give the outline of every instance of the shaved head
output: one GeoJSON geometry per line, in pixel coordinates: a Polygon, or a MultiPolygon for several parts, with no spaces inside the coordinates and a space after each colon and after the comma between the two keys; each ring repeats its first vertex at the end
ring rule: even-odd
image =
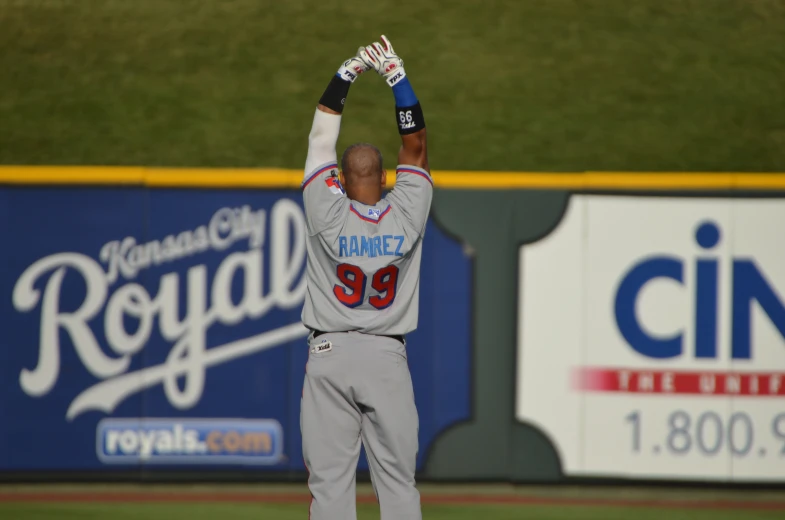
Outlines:
{"type": "Polygon", "coordinates": [[[343,153],[341,161],[341,182],[344,186],[348,197],[367,205],[375,205],[382,197],[386,182],[386,173],[383,167],[382,155],[378,148],[370,144],[364,143],[359,143],[349,146],[343,153]]]}
{"type": "Polygon", "coordinates": [[[375,146],[365,143],[358,143],[347,147],[342,156],[341,163],[341,168],[346,179],[347,184],[372,182],[377,183],[383,169],[383,161],[381,152],[375,146]]]}

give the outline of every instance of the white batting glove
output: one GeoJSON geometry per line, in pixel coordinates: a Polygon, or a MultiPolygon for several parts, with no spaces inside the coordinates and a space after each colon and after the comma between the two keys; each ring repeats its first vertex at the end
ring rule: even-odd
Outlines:
{"type": "Polygon", "coordinates": [[[386,36],[382,35],[381,38],[384,45],[376,42],[360,50],[359,54],[367,67],[376,70],[387,82],[392,87],[406,77],[403,60],[396,54],[389,40],[386,36]]]}
{"type": "Polygon", "coordinates": [[[370,69],[369,68],[359,54],[366,49],[359,47],[357,55],[347,60],[342,64],[337,73],[341,78],[352,83],[363,73],[370,69]]]}

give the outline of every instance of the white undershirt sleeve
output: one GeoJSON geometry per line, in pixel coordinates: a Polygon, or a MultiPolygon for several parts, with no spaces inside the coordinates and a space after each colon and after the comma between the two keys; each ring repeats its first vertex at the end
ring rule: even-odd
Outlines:
{"type": "Polygon", "coordinates": [[[316,168],[327,163],[337,163],[337,157],[336,146],[340,131],[341,115],[329,114],[317,109],[315,114],[311,132],[309,136],[309,144],[308,153],[305,166],[304,176],[308,176],[316,168]]]}

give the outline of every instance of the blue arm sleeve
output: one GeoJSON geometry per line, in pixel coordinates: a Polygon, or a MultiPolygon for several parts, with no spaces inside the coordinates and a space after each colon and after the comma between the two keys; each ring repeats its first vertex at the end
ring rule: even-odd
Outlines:
{"type": "Polygon", "coordinates": [[[396,106],[401,107],[410,107],[417,104],[418,100],[410,83],[408,77],[405,78],[392,87],[393,92],[395,99],[396,106]]]}

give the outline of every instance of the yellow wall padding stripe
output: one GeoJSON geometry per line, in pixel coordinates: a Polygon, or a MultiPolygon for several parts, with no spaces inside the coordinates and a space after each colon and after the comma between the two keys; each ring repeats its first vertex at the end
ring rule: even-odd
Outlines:
{"type": "MultiPolygon", "coordinates": [[[[491,190],[518,189],[612,190],[724,190],[785,191],[785,173],[761,173],[605,172],[559,173],[467,171],[434,171],[433,176],[436,187],[446,189],[491,190]]],[[[0,166],[0,184],[27,185],[89,185],[206,188],[299,188],[303,178],[302,170],[262,168],[258,169],[212,169],[78,166],[0,166]]],[[[394,185],[394,175],[391,171],[388,176],[389,184],[394,185]]]]}

